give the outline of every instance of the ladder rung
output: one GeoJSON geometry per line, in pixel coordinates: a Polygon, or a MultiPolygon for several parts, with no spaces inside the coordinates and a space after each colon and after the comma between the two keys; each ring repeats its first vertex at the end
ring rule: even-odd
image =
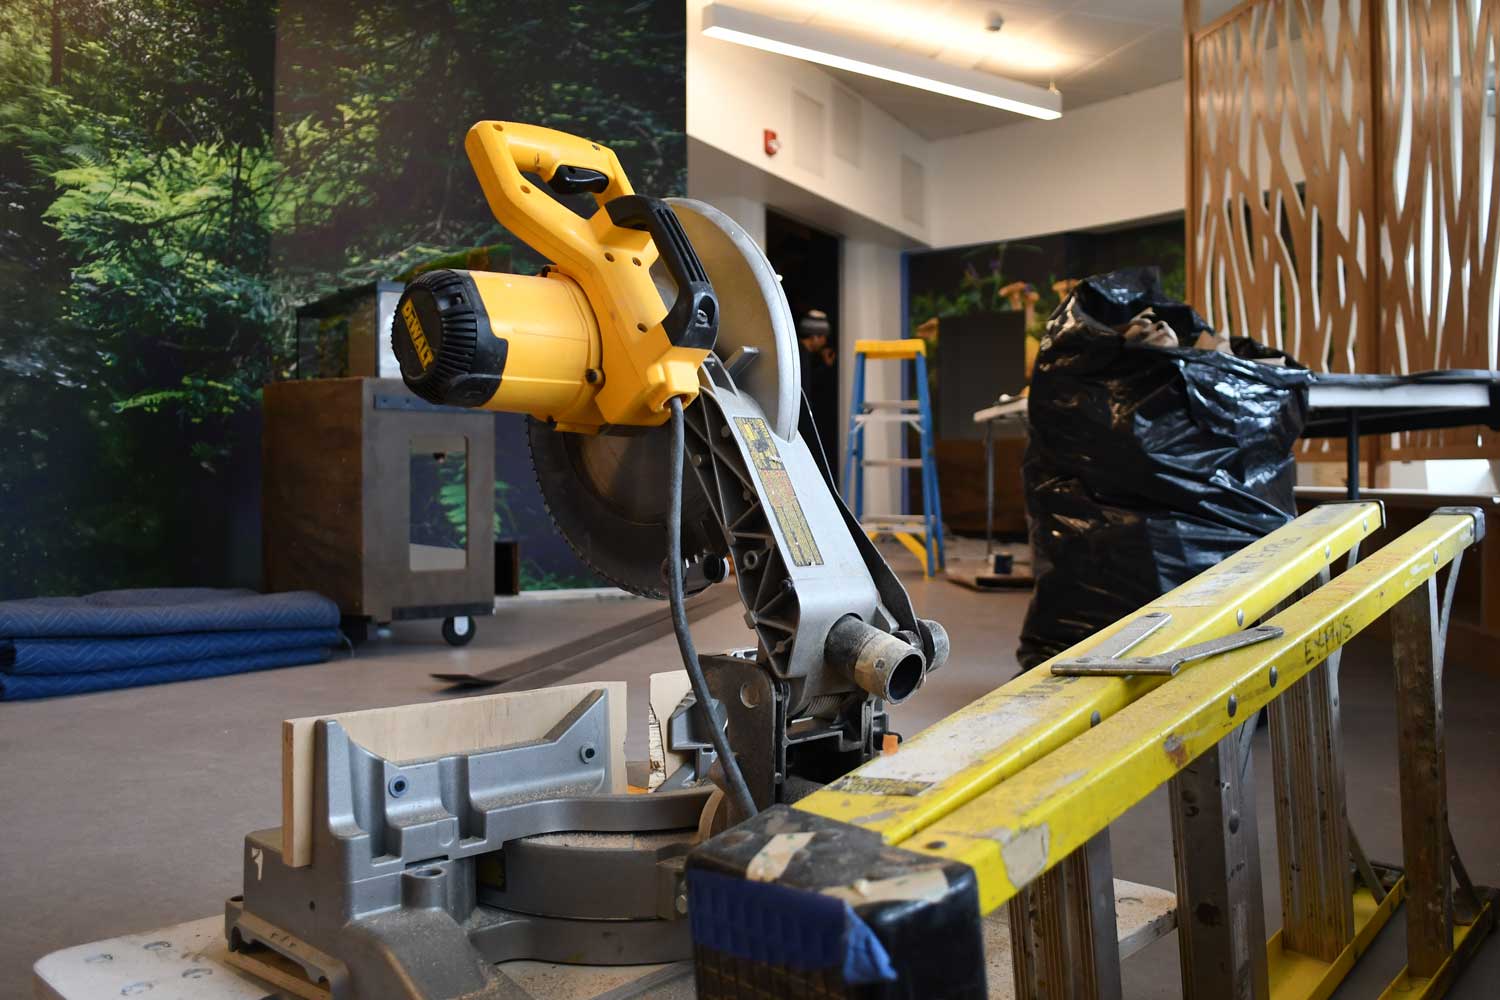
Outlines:
{"type": "Polygon", "coordinates": [[[919,428],[922,426],[922,419],[920,414],[916,413],[874,413],[856,414],[854,418],[857,424],[872,423],[886,423],[905,422],[919,428]]]}
{"type": "Polygon", "coordinates": [[[889,359],[910,360],[925,354],[925,342],[919,338],[909,338],[898,340],[856,340],[854,347],[856,353],[874,359],[889,359]]]}
{"type": "Polygon", "coordinates": [[[891,534],[900,533],[909,534],[925,540],[926,534],[926,526],[919,522],[915,523],[894,522],[889,524],[879,523],[862,524],[866,531],[878,534],[891,534]]]}
{"type": "Polygon", "coordinates": [[[899,399],[895,400],[865,400],[862,405],[868,409],[890,409],[897,408],[908,409],[914,412],[918,411],[920,407],[920,400],[915,400],[899,399]]]}
{"type": "Polygon", "coordinates": [[[891,525],[913,525],[917,531],[925,531],[925,522],[920,514],[866,514],[861,523],[863,525],[885,527],[891,525]]]}
{"type": "Polygon", "coordinates": [[[906,459],[868,459],[861,462],[864,467],[888,467],[921,468],[924,462],[920,459],[906,459]]]}

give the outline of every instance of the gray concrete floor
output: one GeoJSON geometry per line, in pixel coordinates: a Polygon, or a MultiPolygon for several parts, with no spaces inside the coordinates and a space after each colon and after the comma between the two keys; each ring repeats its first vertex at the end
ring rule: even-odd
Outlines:
{"type": "MultiPolygon", "coordinates": [[[[650,607],[637,599],[527,600],[505,602],[465,650],[452,650],[442,642],[435,623],[411,623],[328,664],[31,703],[0,704],[0,905],[0,997],[28,997],[31,962],[51,950],[222,912],[222,900],[238,891],[241,837],[247,831],[277,824],[279,813],[279,722],[284,718],[453,697],[427,674],[430,670],[487,668],[642,613],[650,607]]],[[[893,711],[898,730],[914,733],[1008,679],[1017,671],[1013,653],[1027,598],[1024,593],[976,593],[949,583],[908,580],[919,611],[945,623],[953,640],[953,657],[912,702],[893,711]]],[[[1448,759],[1451,819],[1455,837],[1476,882],[1500,886],[1500,674],[1454,671],[1447,678],[1448,759]]],[[[1367,850],[1375,859],[1400,860],[1392,681],[1381,648],[1359,646],[1345,659],[1343,709],[1350,816],[1367,850]]],[[[1164,795],[1158,791],[1111,828],[1117,876],[1170,888],[1174,874],[1164,795]]],[[[631,757],[645,757],[646,677],[679,665],[675,644],[667,637],[573,678],[630,681],[631,757]]],[[[1179,997],[1176,943],[1172,935],[1124,964],[1127,997],[1179,997]]],[[[1400,914],[1336,996],[1349,999],[1375,996],[1404,961],[1400,914]]],[[[1268,752],[1263,731],[1255,741],[1269,929],[1279,926],[1268,752]]],[[[1493,938],[1450,996],[1467,1000],[1500,996],[1500,945],[1493,938]]],[[[694,626],[700,650],[746,645],[749,635],[736,608],[728,608],[694,626]]]]}

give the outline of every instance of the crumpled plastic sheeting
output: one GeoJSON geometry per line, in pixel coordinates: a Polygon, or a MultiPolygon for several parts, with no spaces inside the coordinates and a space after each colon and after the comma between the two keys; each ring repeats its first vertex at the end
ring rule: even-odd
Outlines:
{"type": "Polygon", "coordinates": [[[1194,343],[1211,328],[1189,307],[1164,296],[1154,268],[1136,268],[1093,277],[1081,282],[1052,315],[1035,364],[1028,405],[1030,436],[1023,466],[1036,584],[1023,628],[1017,659],[1029,669],[1183,583],[1294,518],[1295,465],[1292,450],[1306,420],[1309,372],[1285,355],[1244,338],[1233,338],[1230,352],[1127,343],[1121,332],[1147,308],[1173,328],[1180,343],[1194,343]]]}

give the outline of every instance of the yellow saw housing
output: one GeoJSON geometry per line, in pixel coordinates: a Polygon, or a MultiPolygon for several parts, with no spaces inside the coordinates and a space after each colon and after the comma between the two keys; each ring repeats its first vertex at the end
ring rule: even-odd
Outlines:
{"type": "Polygon", "coordinates": [[[699,391],[697,369],[715,342],[718,315],[712,288],[675,216],[663,202],[635,195],[614,152],[586,139],[532,125],[485,120],[470,128],[464,146],[493,214],[499,222],[552,263],[541,276],[443,269],[420,275],[403,293],[393,322],[392,341],[406,384],[418,395],[435,403],[531,414],[564,430],[593,433],[607,426],[657,426],[667,421],[669,399],[693,400],[699,391]],[[553,197],[527,174],[561,194],[592,193],[599,208],[586,219],[553,197]],[[678,289],[670,310],[652,280],[651,268],[661,258],[678,289]]]}

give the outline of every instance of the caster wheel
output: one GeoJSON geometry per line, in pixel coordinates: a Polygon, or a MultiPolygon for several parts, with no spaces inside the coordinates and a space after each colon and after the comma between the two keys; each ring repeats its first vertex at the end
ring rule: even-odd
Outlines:
{"type": "Polygon", "coordinates": [[[465,646],[473,639],[476,629],[473,618],[468,616],[448,617],[443,621],[441,629],[443,637],[448,644],[457,647],[465,646]]]}

